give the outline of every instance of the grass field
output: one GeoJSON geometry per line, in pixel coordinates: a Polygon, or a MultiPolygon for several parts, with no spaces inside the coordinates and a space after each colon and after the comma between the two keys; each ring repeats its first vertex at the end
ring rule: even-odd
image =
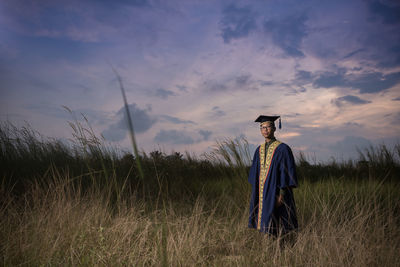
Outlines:
{"type": "Polygon", "coordinates": [[[2,125],[0,133],[1,162],[0,237],[1,265],[8,266],[123,266],[128,265],[185,266],[400,266],[398,255],[400,248],[400,194],[398,150],[391,151],[384,147],[373,148],[360,155],[362,163],[353,162],[312,165],[303,158],[298,159],[299,188],[294,189],[300,228],[288,239],[274,239],[247,227],[248,205],[250,190],[246,175],[248,169],[241,144],[238,140],[220,142],[212,155],[205,159],[177,153],[169,155],[156,151],[140,157],[145,177],[143,181],[136,172],[134,157],[110,149],[91,135],[77,141],[74,148],[50,139],[44,139],[29,129],[18,129],[2,125]]]}

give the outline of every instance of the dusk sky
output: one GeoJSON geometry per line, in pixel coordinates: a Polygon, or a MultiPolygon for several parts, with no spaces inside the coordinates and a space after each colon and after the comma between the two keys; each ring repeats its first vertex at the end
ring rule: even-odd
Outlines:
{"type": "Polygon", "coordinates": [[[263,141],[258,124],[253,121],[260,115],[282,115],[282,130],[277,130],[276,137],[291,146],[295,153],[301,151],[318,162],[333,159],[340,160],[357,157],[356,147],[362,148],[371,144],[400,144],[400,1],[349,0],[343,1],[303,0],[221,1],[73,0],[1,0],[0,5],[0,122],[9,121],[21,127],[26,122],[43,135],[63,139],[71,137],[72,131],[67,122],[72,116],[61,106],[67,106],[77,114],[84,113],[97,134],[101,134],[110,142],[124,149],[131,149],[119,85],[110,65],[114,67],[122,78],[131,110],[139,148],[147,152],[160,149],[167,153],[174,151],[200,154],[211,149],[217,140],[245,136],[253,149],[263,141]]]}

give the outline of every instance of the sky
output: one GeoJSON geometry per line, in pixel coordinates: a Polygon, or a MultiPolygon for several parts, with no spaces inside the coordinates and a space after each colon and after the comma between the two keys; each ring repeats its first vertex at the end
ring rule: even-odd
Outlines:
{"type": "Polygon", "coordinates": [[[199,155],[214,148],[217,140],[246,137],[252,150],[263,141],[258,124],[253,121],[260,115],[281,115],[283,128],[276,131],[276,137],[290,146],[296,155],[301,151],[313,162],[338,161],[358,158],[357,148],[362,150],[371,145],[385,144],[390,147],[400,143],[400,7],[399,1],[357,0],[262,0],[258,1],[196,0],[169,1],[135,0],[2,0],[0,4],[0,122],[8,121],[18,126],[27,124],[44,135],[64,140],[71,137],[72,130],[67,122],[73,119],[63,106],[69,107],[80,118],[84,114],[96,133],[103,136],[111,144],[127,150],[131,148],[122,96],[113,67],[121,77],[133,119],[137,144],[145,152],[160,150],[168,154],[174,151],[199,155]]]}

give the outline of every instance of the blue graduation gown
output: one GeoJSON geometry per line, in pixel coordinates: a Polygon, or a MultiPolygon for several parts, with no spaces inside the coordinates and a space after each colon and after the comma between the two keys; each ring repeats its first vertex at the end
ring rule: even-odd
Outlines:
{"type": "Polygon", "coordinates": [[[296,168],[293,155],[290,147],[281,142],[276,148],[273,155],[263,190],[263,202],[261,216],[260,227],[257,227],[259,220],[258,221],[259,210],[258,206],[259,202],[259,187],[260,165],[260,145],[256,150],[253,159],[252,165],[249,174],[248,180],[252,187],[252,191],[250,203],[249,228],[259,228],[260,232],[276,235],[280,232],[283,234],[298,227],[295,204],[293,196],[292,188],[297,187],[297,183],[296,168]],[[284,197],[284,204],[279,207],[275,207],[277,197],[281,188],[287,188],[284,197]]]}

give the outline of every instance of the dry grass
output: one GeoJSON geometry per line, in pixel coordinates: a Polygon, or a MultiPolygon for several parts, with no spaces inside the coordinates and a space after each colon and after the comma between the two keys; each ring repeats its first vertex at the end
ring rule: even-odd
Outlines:
{"type": "Polygon", "coordinates": [[[300,229],[290,237],[275,239],[247,228],[249,189],[246,177],[248,172],[246,157],[248,150],[240,149],[241,141],[221,141],[210,156],[213,161],[199,161],[191,158],[183,159],[179,153],[167,156],[160,152],[143,155],[142,162],[145,172],[146,191],[140,194],[132,156],[119,158],[118,154],[104,148],[91,132],[75,121],[73,127],[77,146],[72,149],[58,142],[40,141],[32,131],[0,127],[0,244],[1,266],[175,266],[383,266],[399,266],[400,232],[399,145],[396,154],[382,147],[377,150],[370,149],[361,164],[310,165],[304,160],[300,162],[300,186],[295,193],[300,229]]]}
{"type": "Polygon", "coordinates": [[[295,191],[301,228],[286,244],[282,239],[274,239],[247,228],[247,203],[240,203],[237,196],[223,195],[211,204],[200,197],[194,204],[173,202],[166,200],[151,204],[142,202],[133,197],[111,206],[105,194],[96,190],[83,195],[78,188],[72,189],[67,179],[59,179],[52,183],[44,185],[34,184],[23,200],[13,200],[3,189],[1,205],[1,245],[2,265],[7,266],[71,265],[86,266],[100,265],[115,266],[133,265],[180,266],[261,266],[398,266],[397,255],[400,248],[400,230],[398,213],[400,209],[398,189],[389,184],[383,185],[373,181],[358,183],[335,181],[327,181],[313,184],[305,182],[295,191]]]}

